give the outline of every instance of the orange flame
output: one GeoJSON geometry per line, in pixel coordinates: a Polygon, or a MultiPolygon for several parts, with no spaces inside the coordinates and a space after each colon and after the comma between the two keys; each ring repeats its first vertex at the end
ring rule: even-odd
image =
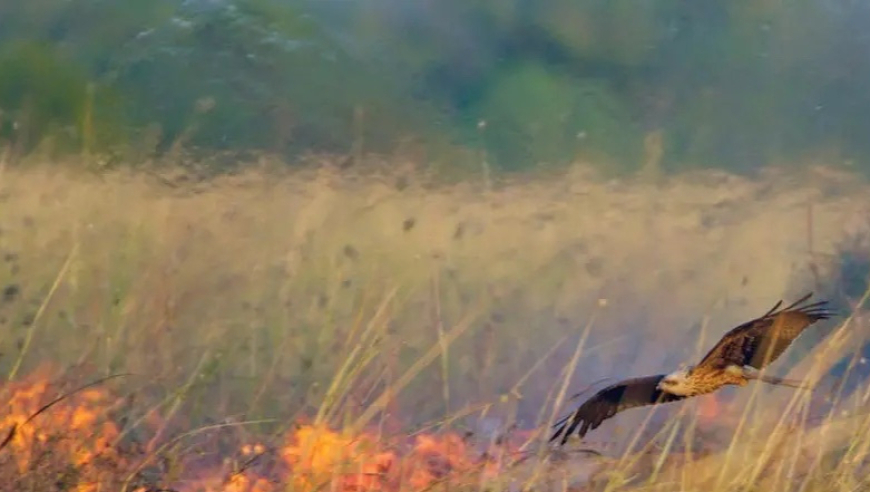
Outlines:
{"type": "Polygon", "coordinates": [[[100,467],[89,466],[99,457],[100,463],[115,467],[121,463],[121,457],[113,445],[119,437],[118,427],[104,415],[113,402],[107,393],[96,389],[84,390],[71,396],[54,406],[50,412],[29,420],[53,395],[49,395],[51,386],[45,378],[26,378],[20,381],[7,383],[4,389],[12,394],[5,404],[6,410],[0,420],[0,433],[13,432],[5,451],[13,455],[19,474],[48,466],[59,469],[70,468],[78,470],[75,491],[84,492],[96,491],[100,467]]]}
{"type": "Polygon", "coordinates": [[[289,438],[290,443],[282,450],[281,455],[292,472],[292,483],[302,491],[315,491],[326,484],[337,482],[342,491],[380,491],[386,488],[387,474],[396,458],[393,452],[379,449],[377,441],[366,435],[354,437],[339,434],[322,425],[300,427],[289,438]]]}
{"type": "MultiPolygon", "coordinates": [[[[237,447],[243,462],[267,462],[267,471],[251,469],[229,470],[235,461],[227,456],[222,464],[194,465],[186,469],[183,476],[174,478],[184,484],[178,490],[212,492],[275,492],[290,484],[298,492],[393,492],[430,487],[442,481],[465,479],[475,472],[490,474],[497,472],[498,466],[476,450],[458,434],[420,434],[409,440],[401,436],[389,438],[370,432],[354,434],[332,430],[326,425],[307,424],[299,426],[287,434],[281,447],[276,452],[255,441],[237,447]]],[[[71,395],[35,418],[28,421],[54,394],[53,388],[46,377],[32,377],[4,386],[8,398],[0,424],[0,434],[15,428],[15,432],[0,457],[0,477],[8,473],[3,467],[7,464],[14,469],[13,476],[31,472],[35,469],[50,471],[42,465],[36,466],[44,456],[51,455],[53,470],[76,469],[78,473],[75,484],[69,484],[68,490],[79,492],[96,492],[109,482],[119,483],[136,471],[136,460],[115,446],[120,436],[119,426],[108,417],[107,412],[118,401],[105,389],[90,388],[71,395]]],[[[144,492],[149,488],[136,484],[128,490],[144,492]]],[[[155,414],[149,413],[149,420],[159,419],[155,414]]]]}

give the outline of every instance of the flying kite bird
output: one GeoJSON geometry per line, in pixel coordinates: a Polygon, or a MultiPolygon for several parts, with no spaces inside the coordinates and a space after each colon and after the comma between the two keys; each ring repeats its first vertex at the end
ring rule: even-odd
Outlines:
{"type": "Polygon", "coordinates": [[[549,442],[562,437],[560,444],[565,444],[575,429],[581,438],[618,413],[631,408],[673,402],[696,396],[712,393],[727,385],[745,386],[750,380],[758,380],[766,383],[801,388],[806,388],[801,382],[763,375],[759,371],[778,358],[805,329],[817,321],[827,319],[834,314],[827,307],[827,300],[803,305],[813,294],[809,293],[795,303],[778,310],[782,303],[782,299],[764,315],[733,328],[709,351],[697,365],[666,374],[627,379],[604,388],[581,405],[577,410],[554,425],[557,429],[549,442]]]}

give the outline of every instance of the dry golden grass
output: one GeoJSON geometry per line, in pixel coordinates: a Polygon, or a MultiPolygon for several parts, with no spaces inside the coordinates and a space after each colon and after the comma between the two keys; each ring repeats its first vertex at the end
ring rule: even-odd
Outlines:
{"type": "MultiPolygon", "coordinates": [[[[791,298],[809,290],[834,294],[832,262],[842,241],[869,228],[870,188],[855,176],[818,169],[795,175],[772,171],[753,179],[713,173],[674,177],[655,186],[634,180],[604,181],[579,167],[559,176],[519,178],[491,189],[473,184],[436,186],[412,174],[342,175],[330,167],[293,173],[253,171],[200,183],[172,185],[150,174],[121,171],[97,175],[50,166],[6,169],[0,177],[0,369],[17,381],[48,360],[61,372],[75,369],[93,375],[130,374],[111,383],[127,412],[119,441],[141,436],[145,455],[181,455],[187,433],[222,423],[259,436],[285,436],[289,424],[303,417],[353,433],[378,431],[388,435],[431,425],[470,430],[485,440],[495,428],[538,428],[552,417],[565,372],[573,376],[565,389],[568,395],[598,380],[659,371],[696,357],[731,325],[765,312],[780,296],[791,298]],[[576,364],[568,364],[581,341],[576,364]]],[[[693,425],[695,403],[657,412],[647,428],[656,429],[664,416],[680,412],[652,442],[666,451],[637,452],[647,441],[631,439],[649,413],[639,410],[609,421],[589,436],[608,457],[639,457],[637,462],[570,455],[571,477],[558,481],[565,466],[531,459],[499,475],[504,484],[533,480],[559,489],[583,483],[585,471],[609,462],[609,491],[632,475],[631,487],[661,490],[789,490],[798,482],[843,491],[860,482],[865,450],[864,419],[774,426],[795,394],[787,390],[760,388],[729,393],[733,418],[693,425]],[[840,459],[819,450],[843,450],[844,428],[861,439],[840,459]],[[780,457],[768,443],[779,435],[793,455],[780,457]]],[[[836,324],[813,329],[774,370],[801,376],[828,366],[864,342],[863,322],[854,322],[825,357],[800,358],[836,324]]],[[[807,416],[815,406],[801,399],[787,415],[807,416]]],[[[836,411],[860,409],[859,390],[836,411]]]]}

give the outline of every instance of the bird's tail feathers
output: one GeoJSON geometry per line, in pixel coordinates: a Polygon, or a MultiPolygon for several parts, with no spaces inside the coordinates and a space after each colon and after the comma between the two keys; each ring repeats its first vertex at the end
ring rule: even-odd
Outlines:
{"type": "Polygon", "coordinates": [[[801,380],[783,378],[761,374],[754,371],[750,372],[746,372],[745,375],[748,379],[754,379],[768,384],[791,387],[793,388],[807,390],[812,390],[813,386],[806,382],[801,380]]]}

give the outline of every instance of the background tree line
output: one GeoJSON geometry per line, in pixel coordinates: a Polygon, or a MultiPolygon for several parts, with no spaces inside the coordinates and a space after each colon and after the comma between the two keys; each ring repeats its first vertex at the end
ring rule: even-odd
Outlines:
{"type": "Polygon", "coordinates": [[[668,171],[697,167],[721,167],[743,172],[767,164],[804,162],[820,156],[865,168],[870,146],[870,4],[856,0],[733,1],[539,0],[295,0],[33,0],[0,3],[0,141],[20,154],[36,151],[113,153],[126,159],[158,155],[179,147],[206,152],[270,151],[291,157],[306,151],[348,153],[361,146],[367,151],[389,152],[410,144],[431,158],[460,160],[462,155],[484,156],[500,169],[524,169],[538,165],[558,165],[583,157],[614,173],[652,166],[668,171]]]}

